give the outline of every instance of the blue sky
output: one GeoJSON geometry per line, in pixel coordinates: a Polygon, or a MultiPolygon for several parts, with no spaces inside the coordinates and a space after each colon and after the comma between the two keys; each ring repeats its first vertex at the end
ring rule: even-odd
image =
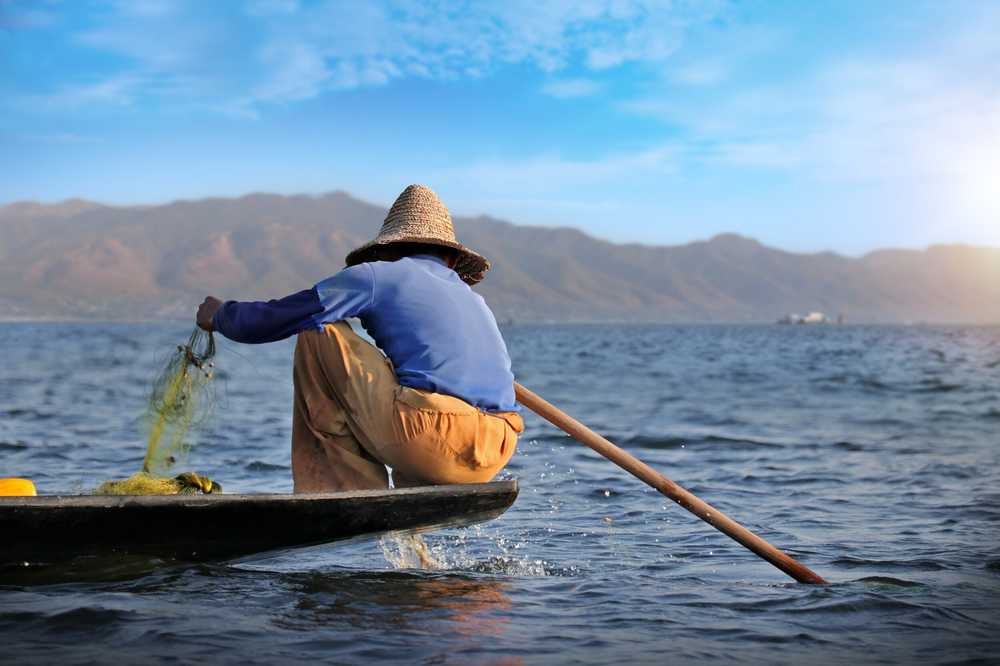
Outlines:
{"type": "Polygon", "coordinates": [[[840,1],[771,1],[509,0],[494,2],[260,0],[243,2],[0,0],[0,203],[28,199],[54,201],[76,196],[112,203],[145,203],[252,192],[319,193],[340,189],[387,206],[407,183],[422,182],[436,189],[455,214],[490,214],[519,223],[572,226],[611,240],[674,244],[733,230],[786,249],[856,254],[884,246],[920,247],[937,242],[1000,243],[1000,2],[840,1]]]}

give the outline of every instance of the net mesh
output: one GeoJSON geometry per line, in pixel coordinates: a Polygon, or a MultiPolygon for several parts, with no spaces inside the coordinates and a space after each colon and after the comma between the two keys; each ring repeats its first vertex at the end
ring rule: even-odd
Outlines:
{"type": "Polygon", "coordinates": [[[187,436],[192,426],[208,416],[214,404],[214,399],[209,388],[213,377],[215,349],[214,334],[195,327],[186,345],[179,345],[154,383],[149,400],[147,412],[149,435],[142,471],[153,475],[166,473],[190,448],[187,436]]]}
{"type": "Polygon", "coordinates": [[[220,492],[221,485],[190,471],[173,477],[166,476],[190,449],[189,430],[209,416],[214,406],[212,386],[216,348],[213,334],[196,327],[185,346],[179,344],[154,382],[147,406],[148,441],[141,471],[127,479],[104,482],[95,490],[95,494],[129,495],[170,494],[185,492],[220,492]]]}

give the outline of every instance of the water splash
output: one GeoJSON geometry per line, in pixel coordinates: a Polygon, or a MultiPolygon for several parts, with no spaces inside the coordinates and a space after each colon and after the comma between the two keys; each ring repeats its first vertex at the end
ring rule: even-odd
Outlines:
{"type": "Polygon", "coordinates": [[[577,567],[560,568],[545,560],[526,557],[514,552],[524,547],[529,542],[515,540],[500,534],[488,535],[480,524],[472,527],[458,529],[449,534],[435,535],[427,541],[423,535],[395,532],[384,535],[379,543],[382,552],[388,563],[397,569],[422,569],[426,570],[491,574],[526,577],[575,576],[579,571],[577,567]],[[482,553],[484,545],[490,552],[482,553]]]}
{"type": "Polygon", "coordinates": [[[434,556],[421,535],[402,532],[390,532],[382,537],[379,541],[380,548],[387,561],[396,569],[417,569],[440,570],[448,568],[434,556]]]}

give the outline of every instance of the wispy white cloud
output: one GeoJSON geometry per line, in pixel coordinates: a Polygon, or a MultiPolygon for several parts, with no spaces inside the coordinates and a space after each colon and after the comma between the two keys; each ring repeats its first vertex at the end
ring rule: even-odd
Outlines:
{"type": "Polygon", "coordinates": [[[0,133],[0,143],[7,142],[22,144],[73,145],[101,143],[101,138],[70,132],[31,133],[27,132],[16,132],[14,133],[0,133]]]}
{"type": "Polygon", "coordinates": [[[802,163],[802,155],[788,150],[782,143],[761,141],[724,141],[707,143],[702,148],[694,147],[690,141],[685,144],[686,153],[695,159],[724,166],[778,169],[791,169],[800,167],[802,163]]]}
{"type": "Polygon", "coordinates": [[[316,52],[300,44],[292,42],[281,43],[273,42],[259,53],[260,65],[270,73],[267,79],[256,85],[251,91],[250,100],[263,101],[295,101],[316,96],[332,74],[324,59],[316,52]]]}
{"type": "Polygon", "coordinates": [[[150,82],[145,77],[132,74],[124,74],[96,81],[70,84],[65,85],[47,94],[39,95],[23,95],[11,97],[8,102],[22,108],[48,110],[75,110],[92,105],[124,107],[131,105],[143,89],[148,91],[150,82]]]}
{"type": "Polygon", "coordinates": [[[716,85],[724,80],[728,73],[727,68],[720,60],[704,60],[698,62],[688,63],[676,68],[669,74],[669,78],[673,81],[680,84],[694,86],[716,85]]]}
{"type": "Polygon", "coordinates": [[[139,17],[156,18],[174,14],[178,7],[176,0],[113,0],[114,6],[123,14],[139,17]]]}
{"type": "Polygon", "coordinates": [[[676,211],[656,193],[679,174],[684,158],[678,146],[668,143],[648,148],[589,158],[574,158],[551,154],[539,154],[523,158],[478,160],[438,169],[424,170],[421,177],[436,188],[455,214],[476,215],[484,213],[528,224],[585,226],[590,232],[606,237],[620,238],[624,219],[632,227],[633,237],[644,236],[636,228],[648,226],[660,228],[676,211]]]}
{"type": "Polygon", "coordinates": [[[246,11],[251,16],[262,16],[284,15],[293,14],[298,11],[300,7],[297,0],[252,0],[246,4],[246,11]]]}
{"type": "MultiPolygon", "coordinates": [[[[394,0],[348,3],[327,1],[302,5],[294,0],[257,0],[246,5],[224,5],[207,14],[199,3],[161,0],[132,0],[112,4],[100,26],[75,35],[78,45],[124,58],[120,71],[107,75],[109,87],[125,76],[151,83],[183,80],[191,85],[183,91],[215,108],[251,110],[256,105],[304,100],[330,90],[377,86],[408,77],[449,80],[482,77],[507,64],[525,64],[553,74],[572,65],[598,71],[632,62],[657,63],[673,55],[691,27],[712,19],[722,11],[724,0],[667,3],[656,0],[553,0],[546,2],[511,0],[501,3],[394,0]]],[[[595,93],[598,84],[578,79],[548,85],[547,94],[566,97],[595,93]]],[[[163,94],[161,84],[136,93],[163,94]]]]}
{"type": "Polygon", "coordinates": [[[996,40],[1000,11],[987,9],[967,23],[938,34],[934,42],[909,52],[854,55],[831,60],[786,80],[705,86],[693,95],[677,95],[674,88],[621,103],[622,110],[658,119],[677,130],[679,153],[687,160],[747,171],[783,171],[788,178],[841,188],[878,188],[878,200],[921,208],[924,219],[971,228],[1000,220],[1000,191],[995,184],[1000,168],[1000,41],[996,40]]]}
{"type": "Polygon", "coordinates": [[[601,91],[603,86],[599,82],[589,79],[574,78],[552,81],[546,84],[542,88],[542,93],[558,99],[569,99],[589,96],[594,95],[601,91]]]}
{"type": "MultiPolygon", "coordinates": [[[[432,175],[446,189],[462,194],[456,201],[524,201],[524,219],[532,219],[528,211],[550,211],[560,223],[571,223],[579,210],[598,200],[609,209],[654,205],[655,193],[708,174],[717,183],[746,182],[747,176],[763,175],[783,193],[795,198],[812,193],[827,203],[802,202],[795,215],[823,216],[855,229],[903,224],[910,239],[966,239],[970,242],[996,242],[1000,207],[996,176],[1000,171],[1000,45],[990,27],[1000,27],[1000,11],[987,13],[938,35],[934,43],[907,50],[835,56],[782,78],[732,79],[699,74],[679,89],[674,70],[666,74],[663,94],[648,94],[620,105],[621,110],[660,120],[672,129],[672,138],[648,147],[580,160],[545,153],[512,160],[465,163],[432,175]],[[811,210],[814,205],[826,205],[830,210],[811,210]]],[[[745,200],[759,216],[789,215],[788,203],[767,202],[750,195],[745,200]]],[[[739,214],[720,203],[716,216],[739,214]]],[[[718,68],[726,71],[728,62],[719,59],[718,68]]]]}
{"type": "Polygon", "coordinates": [[[144,75],[187,76],[198,75],[221,80],[225,74],[230,74],[233,60],[245,58],[241,45],[242,37],[236,25],[225,16],[207,15],[199,11],[196,4],[188,2],[171,2],[167,0],[143,0],[136,2],[128,0],[116,4],[102,17],[100,28],[88,28],[71,36],[73,41],[81,46],[121,57],[125,62],[123,69],[144,75]]]}
{"type": "Polygon", "coordinates": [[[508,196],[521,197],[540,195],[555,195],[598,184],[604,185],[643,178],[663,178],[676,171],[681,157],[678,147],[672,144],[664,145],[590,159],[570,159],[555,155],[536,155],[522,159],[483,161],[474,162],[429,172],[429,177],[435,182],[446,182],[452,187],[469,192],[478,192],[484,200],[504,193],[508,196]]]}
{"type": "Polygon", "coordinates": [[[906,62],[851,62],[827,72],[821,79],[822,96],[815,128],[788,146],[788,151],[798,151],[816,178],[881,185],[896,196],[924,202],[932,219],[949,225],[995,225],[1000,216],[1000,190],[995,186],[1000,167],[1000,43],[995,45],[995,67],[972,70],[960,53],[906,62]]]}

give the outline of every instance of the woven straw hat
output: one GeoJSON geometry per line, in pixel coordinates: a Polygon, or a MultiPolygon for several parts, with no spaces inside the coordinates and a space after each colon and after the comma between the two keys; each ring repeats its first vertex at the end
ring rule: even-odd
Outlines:
{"type": "Polygon", "coordinates": [[[482,280],[491,263],[481,255],[457,242],[450,213],[432,189],[422,185],[409,185],[398,197],[389,211],[376,238],[372,241],[356,249],[346,256],[346,265],[350,266],[373,260],[377,247],[397,243],[419,243],[452,248],[458,251],[459,255],[455,270],[466,284],[474,285],[482,280]]]}

